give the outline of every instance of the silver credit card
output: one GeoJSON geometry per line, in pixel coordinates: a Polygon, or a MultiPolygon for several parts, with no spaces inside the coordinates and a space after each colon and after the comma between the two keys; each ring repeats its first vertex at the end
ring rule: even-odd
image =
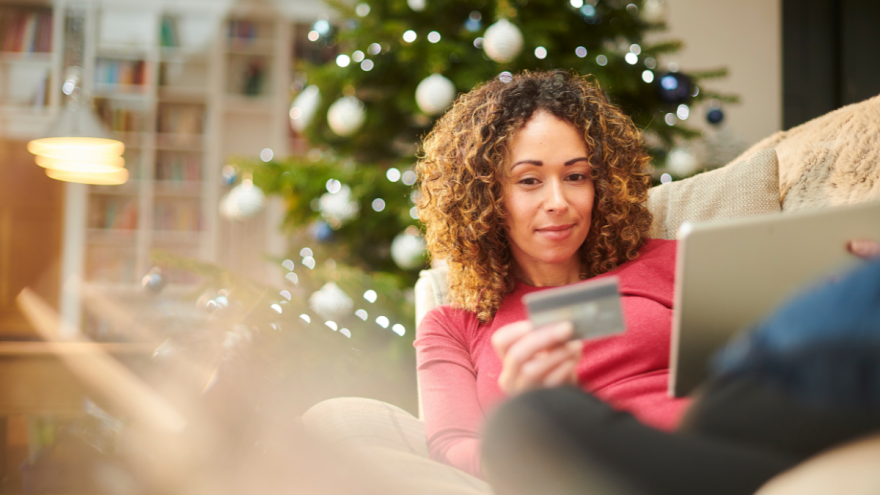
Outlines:
{"type": "Polygon", "coordinates": [[[600,337],[625,332],[625,327],[619,293],[619,281],[617,277],[607,277],[599,280],[583,282],[529,294],[523,297],[532,324],[537,328],[561,321],[572,321],[576,338],[584,339],[600,337]]]}

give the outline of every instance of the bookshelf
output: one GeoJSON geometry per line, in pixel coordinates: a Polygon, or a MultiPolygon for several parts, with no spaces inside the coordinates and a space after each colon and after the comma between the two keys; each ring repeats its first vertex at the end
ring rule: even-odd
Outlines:
{"type": "Polygon", "coordinates": [[[52,113],[52,108],[57,105],[57,98],[50,90],[57,80],[56,67],[58,56],[57,50],[53,50],[58,34],[57,23],[53,22],[54,10],[47,4],[21,2],[17,4],[0,5],[0,130],[6,138],[23,139],[45,128],[52,113]]]}
{"type": "MultiPolygon", "coordinates": [[[[62,281],[72,274],[102,286],[138,291],[141,277],[150,270],[150,250],[158,249],[215,263],[255,279],[272,282],[275,274],[264,253],[282,254],[284,241],[277,232],[284,211],[280,204],[269,205],[263,213],[244,222],[229,221],[219,216],[218,204],[229,188],[222,184],[220,170],[232,155],[258,156],[265,147],[277,156],[285,156],[289,145],[288,108],[294,22],[268,0],[234,0],[228,3],[199,0],[162,0],[155,2],[128,0],[79,1],[71,0],[0,0],[0,135],[8,139],[29,140],[42,135],[66,100],[60,89],[70,57],[70,16],[79,11],[83,20],[81,60],[83,95],[92,101],[95,113],[114,137],[126,144],[124,157],[131,179],[121,186],[66,185],[65,229],[78,233],[65,242],[62,281]]],[[[170,284],[190,284],[195,281],[186,273],[165,273],[170,284]]],[[[94,317],[73,312],[88,327],[96,325],[94,317]]],[[[79,302],[63,303],[62,310],[79,302]]]]}
{"type": "MultiPolygon", "coordinates": [[[[292,36],[291,24],[268,1],[238,1],[221,12],[181,3],[166,2],[164,8],[145,11],[97,11],[98,34],[92,55],[96,110],[107,125],[127,146],[126,161],[132,177],[129,184],[117,187],[90,187],[88,208],[98,211],[90,220],[86,256],[109,260],[85,275],[88,279],[110,284],[134,284],[150,269],[149,254],[153,248],[213,262],[258,279],[269,280],[273,273],[261,253],[280,250],[283,242],[275,231],[281,216],[281,205],[246,222],[229,221],[219,216],[217,204],[228,189],[220,183],[220,171],[231,155],[257,156],[265,147],[280,155],[287,153],[288,133],[287,109],[292,36]],[[113,22],[110,30],[101,27],[101,22],[113,22]]],[[[170,284],[194,283],[191,274],[165,273],[170,284]]]]}

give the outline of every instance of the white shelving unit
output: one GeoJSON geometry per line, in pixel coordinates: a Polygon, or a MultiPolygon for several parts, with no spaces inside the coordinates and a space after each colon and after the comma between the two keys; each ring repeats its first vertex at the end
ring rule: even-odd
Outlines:
{"type": "MultiPolygon", "coordinates": [[[[266,254],[283,254],[284,239],[277,231],[284,210],[273,200],[261,214],[244,222],[221,219],[217,207],[227,188],[221,184],[220,171],[232,154],[256,157],[267,147],[278,157],[287,154],[288,135],[287,118],[293,23],[267,1],[170,0],[151,2],[124,0],[32,0],[6,5],[0,0],[0,136],[26,141],[41,136],[65,101],[59,87],[65,71],[65,26],[69,12],[84,12],[85,24],[82,55],[84,96],[93,100],[95,110],[112,134],[126,144],[125,160],[131,179],[124,186],[67,186],[62,286],[70,276],[120,291],[139,290],[141,277],[150,270],[150,250],[158,249],[214,263],[255,279],[272,282],[277,275],[266,260],[266,254]],[[51,41],[49,51],[3,51],[3,19],[20,13],[50,18],[51,41]]],[[[74,321],[81,321],[76,294],[62,292],[62,312],[74,321]]],[[[171,284],[187,284],[194,280],[183,273],[166,273],[171,284]]]]}

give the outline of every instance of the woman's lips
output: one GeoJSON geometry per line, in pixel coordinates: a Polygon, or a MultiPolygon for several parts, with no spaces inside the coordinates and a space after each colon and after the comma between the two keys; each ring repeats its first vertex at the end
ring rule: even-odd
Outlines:
{"type": "Polygon", "coordinates": [[[549,240],[556,241],[560,241],[568,238],[572,234],[575,224],[565,224],[567,225],[550,226],[538,229],[536,229],[536,232],[549,240]]]}

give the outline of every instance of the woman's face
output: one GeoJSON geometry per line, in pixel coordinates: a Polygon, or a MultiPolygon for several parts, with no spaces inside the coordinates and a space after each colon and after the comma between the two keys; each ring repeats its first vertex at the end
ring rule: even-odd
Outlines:
{"type": "Polygon", "coordinates": [[[576,254],[584,242],[590,229],[594,190],[588,151],[582,133],[572,125],[544,111],[538,111],[514,136],[510,149],[510,159],[507,165],[508,177],[504,185],[506,218],[505,223],[513,255],[519,266],[527,271],[531,268],[539,269],[547,264],[571,264],[579,268],[580,262],[576,254]]]}

